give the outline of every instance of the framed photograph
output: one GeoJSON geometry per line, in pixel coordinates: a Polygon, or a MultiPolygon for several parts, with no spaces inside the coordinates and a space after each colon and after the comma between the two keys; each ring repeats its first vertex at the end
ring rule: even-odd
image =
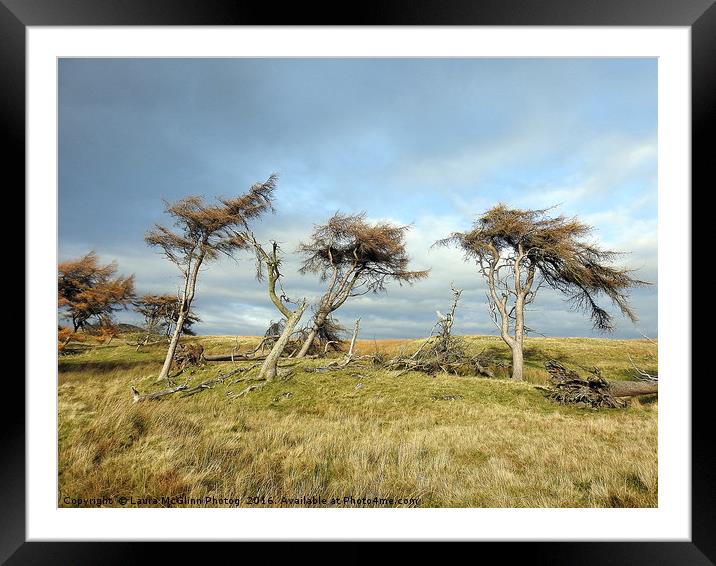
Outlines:
{"type": "Polygon", "coordinates": [[[2,473],[1,558],[9,564],[125,562],[151,542],[296,541],[474,541],[509,545],[514,556],[546,562],[709,564],[714,560],[714,491],[708,380],[691,379],[691,187],[708,182],[716,73],[716,10],[710,1],[601,3],[512,1],[489,7],[460,3],[360,10],[350,22],[304,11],[277,17],[255,6],[228,3],[0,2],[5,125],[12,142],[8,162],[26,188],[27,248],[25,418],[10,419],[2,473]]]}

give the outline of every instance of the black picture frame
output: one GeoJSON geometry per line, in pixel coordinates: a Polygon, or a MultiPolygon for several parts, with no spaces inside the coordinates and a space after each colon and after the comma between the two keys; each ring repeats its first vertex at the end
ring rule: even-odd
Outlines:
{"type": "MultiPolygon", "coordinates": [[[[687,26],[692,30],[692,187],[714,187],[712,140],[716,110],[716,9],[713,0],[455,0],[439,2],[429,0],[364,2],[328,8],[320,4],[293,3],[277,9],[269,3],[209,0],[0,0],[0,67],[2,123],[8,145],[6,149],[6,187],[25,187],[25,35],[27,26],[152,25],[440,25],[687,26]]],[[[692,380],[692,537],[690,542],[515,542],[485,543],[511,561],[542,564],[713,564],[716,559],[716,470],[713,443],[714,425],[709,415],[712,403],[713,379],[707,373],[692,380]]],[[[0,462],[0,561],[9,564],[124,564],[143,560],[158,552],[165,562],[186,556],[186,545],[161,545],[157,543],[109,542],[105,543],[25,542],[25,406],[14,398],[15,415],[3,410],[3,450],[0,462]]],[[[340,550],[340,560],[370,557],[374,552],[364,547],[374,543],[354,543],[340,550]]],[[[690,361],[685,359],[683,379],[691,379],[690,361]]],[[[323,549],[320,554],[329,557],[334,553],[323,549]]],[[[691,282],[690,263],[687,275],[691,282]]]]}

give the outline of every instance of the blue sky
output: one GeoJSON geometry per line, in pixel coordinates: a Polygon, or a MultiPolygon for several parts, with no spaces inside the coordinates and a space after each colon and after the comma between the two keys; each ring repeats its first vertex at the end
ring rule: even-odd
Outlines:
{"type": "MultiPolygon", "coordinates": [[[[165,222],[162,199],[173,200],[194,193],[211,198],[238,194],[275,171],[280,177],[275,214],[254,226],[258,238],[279,240],[288,253],[284,285],[290,296],[317,300],[322,287],[315,277],[297,275],[296,244],[338,209],[413,225],[407,244],[415,268],[432,268],[430,278],[411,287],[390,286],[386,294],[356,298],[335,314],[348,327],[361,315],[363,338],[412,337],[425,335],[433,325],[436,311],[449,305],[451,281],[465,290],[455,329],[463,333],[495,333],[486,308],[485,287],[473,266],[464,263],[457,251],[429,249],[434,240],[469,227],[474,217],[498,202],[529,209],[557,205],[560,213],[578,216],[594,226],[593,240],[626,253],[620,261],[654,284],[631,294],[641,321],[636,325],[618,316],[615,337],[657,336],[657,64],[655,59],[61,59],[59,63],[59,252],[61,261],[95,249],[103,261],[117,260],[122,273],[135,273],[138,292],[174,292],[179,284],[176,269],[143,243],[143,235],[156,222],[165,222]]],[[[238,262],[222,261],[201,273],[195,308],[204,322],[196,328],[202,334],[258,334],[278,315],[255,276],[249,254],[238,262]]],[[[543,288],[528,317],[529,325],[547,336],[599,336],[581,313],[571,312],[561,296],[543,288]]],[[[131,312],[119,317],[133,322],[131,312]]]]}

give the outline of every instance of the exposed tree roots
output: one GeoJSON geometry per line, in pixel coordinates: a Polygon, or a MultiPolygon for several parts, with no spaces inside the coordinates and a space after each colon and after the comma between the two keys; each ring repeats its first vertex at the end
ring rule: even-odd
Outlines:
{"type": "Polygon", "coordinates": [[[604,379],[597,368],[590,371],[590,375],[582,378],[576,371],[568,369],[557,360],[551,360],[546,363],[546,368],[551,377],[550,387],[546,389],[547,397],[561,404],[572,404],[597,408],[601,407],[616,408],[622,408],[626,406],[626,401],[621,398],[658,393],[658,382],[652,381],[614,381],[610,382],[604,379]]]}
{"type": "Polygon", "coordinates": [[[178,371],[180,373],[187,367],[191,365],[201,365],[203,362],[203,347],[198,344],[179,344],[175,352],[171,368],[178,371]]]}

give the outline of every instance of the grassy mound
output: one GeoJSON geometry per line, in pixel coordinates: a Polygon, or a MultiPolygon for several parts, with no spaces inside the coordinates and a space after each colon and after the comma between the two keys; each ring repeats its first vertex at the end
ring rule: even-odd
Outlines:
{"type": "MultiPolygon", "coordinates": [[[[304,370],[324,364],[324,360],[302,360],[289,381],[278,381],[244,397],[234,396],[248,383],[224,384],[192,397],[173,396],[157,402],[131,403],[130,384],[144,393],[161,388],[154,383],[164,353],[160,345],[137,351],[120,341],[59,358],[59,506],[72,506],[64,498],[113,497],[132,497],[143,506],[186,505],[181,498],[241,498],[241,505],[293,506],[301,497],[335,499],[340,506],[501,507],[653,507],[657,505],[657,403],[632,401],[626,410],[588,410],[557,405],[544,397],[537,387],[548,379],[543,362],[556,357],[566,364],[600,367],[606,379],[627,379],[633,374],[629,357],[645,367],[656,364],[656,346],[646,341],[535,338],[526,341],[527,382],[515,383],[502,379],[404,373],[356,367],[321,374],[304,370]]],[[[410,352],[420,341],[359,341],[357,354],[410,352]]],[[[238,344],[244,351],[257,342],[255,338],[202,337],[189,340],[200,342],[208,353],[226,352],[238,344]]],[[[196,384],[245,363],[211,363],[180,376],[196,384]]],[[[493,355],[509,357],[500,340],[491,337],[466,337],[475,352],[494,349],[493,355]]]]}

